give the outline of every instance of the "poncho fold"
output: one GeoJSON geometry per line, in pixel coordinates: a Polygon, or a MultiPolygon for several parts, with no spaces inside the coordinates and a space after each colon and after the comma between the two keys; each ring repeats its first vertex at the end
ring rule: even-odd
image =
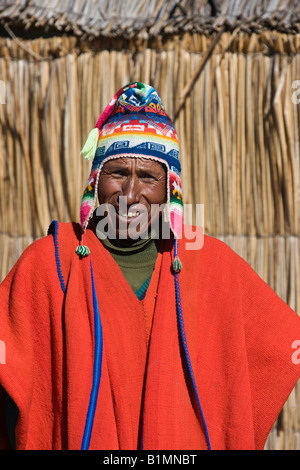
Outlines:
{"type": "MultiPolygon", "coordinates": [[[[87,229],[83,241],[90,251],[90,256],[80,258],[75,252],[78,243],[79,225],[70,223],[51,225],[49,234],[28,247],[0,286],[0,339],[5,345],[5,364],[0,364],[1,401],[4,389],[19,409],[15,433],[17,449],[43,449],[182,450],[207,448],[206,427],[211,449],[262,449],[273,424],[300,375],[300,365],[292,359],[294,342],[300,339],[300,319],[242,259],[221,241],[205,236],[203,248],[197,251],[185,249],[185,239],[179,240],[179,254],[183,267],[179,277],[184,336],[180,330],[172,261],[173,240],[162,242],[145,300],[139,301],[125,279],[119,267],[91,229],[87,229]],[[189,355],[187,361],[185,345],[189,355]]],[[[0,422],[0,447],[10,448],[4,422],[2,399],[0,422]]]]}

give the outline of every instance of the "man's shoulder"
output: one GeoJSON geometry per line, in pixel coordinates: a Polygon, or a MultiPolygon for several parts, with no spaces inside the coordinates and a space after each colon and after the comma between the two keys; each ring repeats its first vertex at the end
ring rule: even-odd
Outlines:
{"type": "Polygon", "coordinates": [[[66,238],[66,241],[75,240],[80,240],[81,230],[80,224],[72,221],[70,222],[60,222],[55,220],[54,219],[49,226],[47,233],[48,236],[51,235],[62,238],[62,237],[66,238]]]}
{"type": "Polygon", "coordinates": [[[196,257],[208,257],[217,258],[223,256],[229,258],[241,259],[239,255],[227,244],[219,238],[210,235],[204,234],[202,228],[197,227],[189,225],[184,225],[183,230],[182,237],[180,241],[180,244],[184,252],[185,256],[196,257]]]}
{"type": "Polygon", "coordinates": [[[48,270],[52,265],[56,266],[57,260],[61,261],[70,255],[75,250],[78,243],[78,236],[80,225],[73,222],[64,223],[53,221],[49,226],[48,230],[46,235],[36,239],[26,247],[10,271],[10,273],[19,269],[27,271],[35,270],[38,268],[41,273],[46,266],[48,270]]]}
{"type": "Polygon", "coordinates": [[[222,240],[210,235],[204,235],[202,244],[200,249],[193,249],[192,245],[188,245],[187,240],[183,238],[179,250],[179,256],[184,266],[189,266],[191,271],[201,273],[206,276],[209,274],[218,279],[229,279],[233,280],[240,276],[242,272],[244,277],[258,277],[249,263],[244,259],[232,248],[222,240]]]}
{"type": "Polygon", "coordinates": [[[31,255],[42,253],[46,254],[50,250],[54,249],[56,243],[55,242],[69,245],[73,242],[78,241],[80,225],[74,222],[64,222],[52,221],[47,230],[47,234],[35,240],[24,250],[23,254],[27,255],[31,255]]]}

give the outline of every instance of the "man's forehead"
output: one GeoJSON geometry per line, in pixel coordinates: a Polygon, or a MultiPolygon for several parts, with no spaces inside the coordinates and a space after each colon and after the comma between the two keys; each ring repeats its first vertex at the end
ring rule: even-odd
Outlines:
{"type": "Polygon", "coordinates": [[[125,157],[114,159],[108,161],[103,165],[108,166],[122,166],[126,167],[131,165],[134,164],[139,167],[153,167],[158,166],[156,167],[162,166],[164,169],[165,165],[164,164],[158,161],[150,159],[150,158],[137,157],[133,157],[127,156],[129,157],[125,157]]]}

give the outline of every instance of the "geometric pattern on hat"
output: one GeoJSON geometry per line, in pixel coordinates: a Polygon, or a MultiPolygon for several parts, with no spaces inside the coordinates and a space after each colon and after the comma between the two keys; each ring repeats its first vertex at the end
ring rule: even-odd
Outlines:
{"type": "Polygon", "coordinates": [[[157,91],[151,86],[138,82],[134,82],[124,87],[118,91],[100,116],[86,144],[81,153],[88,154],[89,158],[93,158],[92,167],[82,199],[80,211],[81,230],[85,231],[96,205],[99,179],[102,167],[108,160],[125,157],[148,158],[164,164],[167,170],[167,202],[168,216],[171,229],[176,238],[180,238],[183,224],[183,210],[181,180],[180,181],[181,167],[179,157],[179,144],[178,137],[173,124],[166,112],[157,91]]]}

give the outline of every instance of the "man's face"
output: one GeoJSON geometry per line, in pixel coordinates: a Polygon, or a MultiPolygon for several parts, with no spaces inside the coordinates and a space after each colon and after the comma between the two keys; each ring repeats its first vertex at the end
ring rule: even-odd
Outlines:
{"type": "Polygon", "coordinates": [[[115,226],[116,238],[133,239],[140,238],[130,234],[133,228],[138,228],[140,234],[148,233],[150,227],[158,218],[162,210],[162,206],[166,201],[166,170],[163,165],[155,161],[144,158],[137,158],[124,157],[111,160],[104,164],[99,178],[98,195],[100,205],[104,204],[109,205],[108,213],[111,221],[115,226]]]}

